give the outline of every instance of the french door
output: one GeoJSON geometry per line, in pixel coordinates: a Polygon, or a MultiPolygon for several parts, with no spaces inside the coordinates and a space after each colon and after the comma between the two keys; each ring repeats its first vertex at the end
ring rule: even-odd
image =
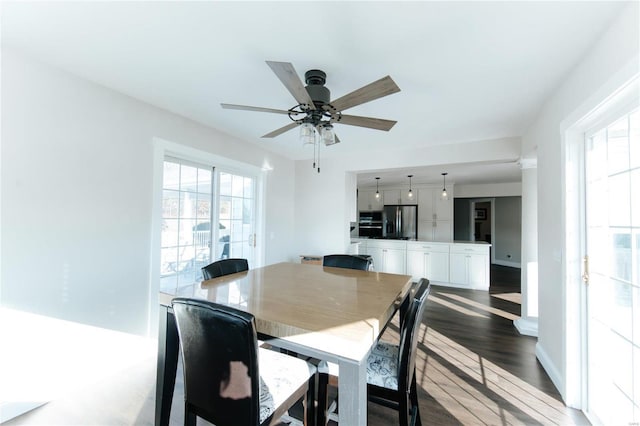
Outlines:
{"type": "Polygon", "coordinates": [[[585,224],[584,235],[585,247],[586,319],[587,381],[586,389],[587,415],[594,424],[638,424],[640,417],[640,111],[636,108],[607,125],[585,135],[585,224]]]}
{"type": "Polygon", "coordinates": [[[242,174],[219,171],[217,175],[218,189],[218,208],[217,213],[218,221],[214,259],[237,258],[247,258],[250,268],[255,266],[256,238],[256,178],[242,174]]]}
{"type": "Polygon", "coordinates": [[[255,267],[256,237],[256,177],[216,170],[209,166],[201,165],[180,159],[168,157],[164,160],[163,177],[160,290],[170,294],[190,294],[193,285],[203,280],[201,268],[216,260],[230,258],[247,258],[250,267],[255,267]]]}

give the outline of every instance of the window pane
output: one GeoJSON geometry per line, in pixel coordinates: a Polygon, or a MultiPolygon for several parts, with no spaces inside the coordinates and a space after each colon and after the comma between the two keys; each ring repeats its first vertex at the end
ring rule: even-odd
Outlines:
{"type": "Polygon", "coordinates": [[[232,195],[235,197],[241,197],[243,196],[244,186],[244,178],[241,176],[232,175],[232,195]]]}
{"type": "Polygon", "coordinates": [[[177,218],[179,214],[179,191],[165,190],[163,191],[162,210],[162,216],[166,218],[177,218]]]}
{"type": "Polygon", "coordinates": [[[629,282],[631,281],[632,256],[631,249],[631,237],[630,233],[613,233],[613,247],[612,251],[613,261],[612,268],[613,268],[611,276],[615,278],[629,282]]]}
{"type": "Polygon", "coordinates": [[[196,192],[197,188],[197,168],[189,166],[181,165],[181,172],[180,187],[181,191],[185,191],[196,192]]]}
{"type": "Polygon", "coordinates": [[[627,116],[625,116],[608,127],[608,154],[607,158],[608,162],[608,170],[610,174],[628,170],[629,166],[629,155],[628,122],[627,116]]]}
{"type": "Polygon", "coordinates": [[[180,166],[176,163],[164,161],[163,180],[163,188],[168,189],[179,189],[180,166]]]}
{"type": "Polygon", "coordinates": [[[593,135],[590,140],[591,144],[586,166],[589,171],[587,178],[589,182],[605,179],[608,175],[606,162],[597,160],[606,158],[607,150],[606,129],[602,129],[602,130],[593,135]]]}
{"type": "Polygon", "coordinates": [[[198,169],[197,172],[198,180],[197,191],[202,194],[211,194],[211,190],[212,170],[198,169]]]}
{"type": "Polygon", "coordinates": [[[243,189],[244,194],[244,198],[249,199],[255,198],[253,196],[253,180],[254,179],[245,177],[244,180],[244,191],[243,189]]]}
{"type": "Polygon", "coordinates": [[[630,176],[628,173],[624,173],[609,178],[608,187],[609,195],[608,199],[609,215],[609,226],[630,226],[631,213],[630,210],[630,182],[629,184],[630,176]]]}
{"type": "Polygon", "coordinates": [[[632,226],[636,227],[640,227],[640,169],[631,172],[631,203],[632,226]]]}
{"type": "Polygon", "coordinates": [[[181,201],[180,218],[190,219],[196,217],[197,208],[196,204],[197,202],[196,195],[192,193],[184,192],[180,194],[181,196],[181,201]]]}
{"type": "Polygon", "coordinates": [[[630,115],[630,131],[630,164],[632,168],[640,167],[640,109],[638,109],[630,115]]]}
{"type": "Polygon", "coordinates": [[[232,213],[231,218],[235,220],[242,220],[243,216],[243,200],[240,198],[233,198],[232,201],[232,213]]]}
{"type": "Polygon", "coordinates": [[[226,173],[220,173],[219,177],[220,181],[220,195],[228,196],[232,195],[231,186],[231,175],[226,173]]]}
{"type": "Polygon", "coordinates": [[[197,202],[196,217],[199,219],[204,218],[209,219],[211,216],[211,195],[207,194],[197,194],[197,202]]]}
{"type": "Polygon", "coordinates": [[[163,219],[162,225],[161,240],[161,245],[163,248],[170,247],[174,247],[178,245],[178,228],[179,224],[178,220],[172,219],[163,219]]]}
{"type": "Polygon", "coordinates": [[[219,200],[219,217],[221,220],[226,219],[230,219],[231,217],[231,198],[227,196],[221,196],[219,200]]]}

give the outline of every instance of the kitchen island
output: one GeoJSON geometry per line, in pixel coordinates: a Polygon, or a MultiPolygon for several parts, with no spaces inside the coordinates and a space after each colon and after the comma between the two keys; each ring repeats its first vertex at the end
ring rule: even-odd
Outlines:
{"type": "Polygon", "coordinates": [[[432,242],[427,241],[354,238],[353,243],[358,242],[358,253],[372,256],[375,271],[410,275],[416,281],[423,277],[429,279],[432,284],[471,289],[489,290],[490,282],[489,274],[490,268],[490,243],[475,241],[432,242]]]}

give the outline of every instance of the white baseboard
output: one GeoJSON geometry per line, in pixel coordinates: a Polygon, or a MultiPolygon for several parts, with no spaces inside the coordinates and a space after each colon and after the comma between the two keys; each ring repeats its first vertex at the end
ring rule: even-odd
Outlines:
{"type": "Polygon", "coordinates": [[[560,394],[564,402],[566,403],[564,380],[552,362],[539,342],[536,345],[535,353],[538,360],[541,364],[545,371],[560,394]]]}
{"type": "Polygon", "coordinates": [[[496,260],[492,263],[496,265],[511,267],[516,268],[521,268],[521,263],[517,262],[506,261],[502,260],[496,260]]]}
{"type": "Polygon", "coordinates": [[[529,336],[538,337],[538,323],[537,319],[529,318],[519,318],[513,321],[515,327],[521,335],[525,335],[529,336]]]}

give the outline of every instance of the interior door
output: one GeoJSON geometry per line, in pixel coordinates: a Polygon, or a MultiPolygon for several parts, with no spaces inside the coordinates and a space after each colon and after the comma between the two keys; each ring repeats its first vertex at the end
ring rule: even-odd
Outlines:
{"type": "Polygon", "coordinates": [[[586,314],[587,414],[594,424],[637,424],[640,420],[640,183],[640,111],[636,109],[608,125],[586,134],[585,143],[585,250],[586,314]]]}

